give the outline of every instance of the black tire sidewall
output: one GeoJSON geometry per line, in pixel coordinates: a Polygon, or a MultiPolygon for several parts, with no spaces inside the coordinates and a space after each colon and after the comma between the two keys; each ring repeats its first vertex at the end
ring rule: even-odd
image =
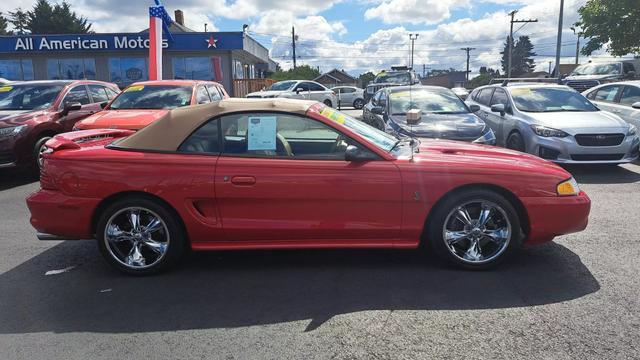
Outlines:
{"type": "Polygon", "coordinates": [[[451,196],[443,200],[434,211],[430,219],[428,226],[428,233],[429,247],[442,259],[453,265],[466,269],[477,270],[481,270],[493,268],[509,258],[522,247],[521,222],[513,205],[504,197],[496,192],[490,190],[476,189],[470,189],[451,196]],[[489,262],[481,264],[475,264],[464,262],[451,253],[444,241],[442,232],[446,218],[453,208],[463,203],[475,200],[484,200],[492,202],[500,206],[505,212],[511,224],[511,238],[507,247],[501,255],[489,262]]]}
{"type": "Polygon", "coordinates": [[[41,169],[40,168],[39,159],[39,153],[40,149],[46,142],[52,138],[51,136],[44,136],[40,138],[36,141],[36,142],[33,149],[33,168],[37,170],[41,169]]]}
{"type": "Polygon", "coordinates": [[[364,105],[364,100],[360,99],[356,99],[353,104],[353,107],[358,110],[362,109],[364,105]]]}
{"type": "Polygon", "coordinates": [[[324,101],[323,103],[327,106],[330,107],[332,107],[332,103],[331,100],[327,100],[329,99],[325,100],[324,101]]]}
{"type": "Polygon", "coordinates": [[[525,144],[523,136],[518,132],[514,132],[508,136],[506,143],[506,147],[509,149],[518,151],[522,152],[526,152],[526,144],[525,144]],[[521,147],[522,148],[515,148],[510,146],[511,140],[514,138],[519,140],[517,140],[521,147]]]}
{"type": "Polygon", "coordinates": [[[96,229],[96,237],[99,250],[106,261],[117,270],[132,275],[149,275],[158,273],[167,269],[177,263],[182,256],[186,246],[185,234],[180,222],[176,219],[176,215],[164,205],[157,201],[150,199],[139,197],[118,200],[106,208],[100,216],[96,229]],[[170,236],[169,246],[163,258],[156,264],[147,268],[141,269],[130,269],[113,258],[106,246],[104,235],[106,224],[110,217],[118,211],[129,207],[140,207],[148,209],[152,211],[162,218],[166,225],[170,236]]]}

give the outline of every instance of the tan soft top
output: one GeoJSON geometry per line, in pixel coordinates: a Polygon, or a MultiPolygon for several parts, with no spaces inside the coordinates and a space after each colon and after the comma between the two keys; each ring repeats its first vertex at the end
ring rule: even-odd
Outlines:
{"type": "Polygon", "coordinates": [[[250,111],[282,111],[304,115],[311,105],[318,103],[314,101],[285,99],[255,99],[231,98],[212,103],[178,108],[170,111],[164,116],[148,126],[120,141],[115,145],[120,148],[161,151],[175,151],[188,135],[211,118],[228,113],[250,111]]]}

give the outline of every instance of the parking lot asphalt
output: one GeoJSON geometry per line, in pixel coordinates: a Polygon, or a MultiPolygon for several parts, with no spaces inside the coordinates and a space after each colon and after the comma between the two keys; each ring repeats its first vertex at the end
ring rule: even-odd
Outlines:
{"type": "Polygon", "coordinates": [[[105,264],[92,241],[43,242],[36,240],[24,199],[39,186],[30,178],[9,173],[0,175],[0,359],[330,359],[421,359],[432,358],[515,359],[640,359],[640,235],[640,163],[614,167],[568,167],[593,201],[590,224],[584,232],[561,237],[551,244],[526,249],[496,270],[481,272],[458,271],[419,251],[252,251],[190,254],[176,270],[154,277],[134,278],[117,273],[105,264]],[[56,275],[45,275],[50,270],[64,270],[56,275]]]}

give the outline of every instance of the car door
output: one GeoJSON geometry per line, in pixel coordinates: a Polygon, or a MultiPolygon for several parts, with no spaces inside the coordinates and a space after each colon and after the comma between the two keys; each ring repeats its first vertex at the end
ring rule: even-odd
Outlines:
{"type": "Polygon", "coordinates": [[[505,130],[505,122],[508,116],[507,111],[503,113],[495,112],[490,111],[490,107],[497,104],[502,104],[505,108],[505,110],[511,109],[507,93],[504,89],[496,88],[493,93],[489,105],[489,110],[485,119],[485,120],[493,130],[496,136],[498,144],[504,144],[506,140],[506,136],[513,127],[513,124],[509,124],[505,130]]]}
{"type": "Polygon", "coordinates": [[[82,84],[70,88],[65,95],[59,106],[60,117],[57,121],[62,125],[64,132],[72,131],[74,125],[77,122],[101,110],[100,102],[93,102],[89,96],[86,85],[82,84]],[[66,103],[79,103],[83,106],[78,110],[72,110],[66,113],[63,111],[66,103]]]}
{"type": "Polygon", "coordinates": [[[235,241],[280,241],[283,246],[288,241],[302,241],[314,246],[339,243],[389,241],[399,236],[401,217],[401,180],[398,168],[391,162],[383,160],[356,163],[345,161],[344,155],[347,144],[357,145],[364,151],[369,151],[365,146],[356,143],[322,122],[306,117],[291,114],[259,112],[225,115],[220,119],[223,148],[216,167],[215,192],[226,238],[235,241]]]}
{"type": "Polygon", "coordinates": [[[293,89],[293,93],[290,97],[297,99],[306,99],[306,100],[310,99],[310,91],[309,82],[303,82],[305,81],[298,83],[293,89]]]}
{"type": "Polygon", "coordinates": [[[473,99],[475,103],[479,106],[480,110],[476,112],[476,115],[480,117],[496,134],[498,130],[497,125],[493,121],[494,119],[489,117],[491,112],[489,106],[494,88],[492,87],[487,87],[479,90],[477,94],[473,99]]]}
{"type": "Polygon", "coordinates": [[[613,85],[609,85],[601,87],[588,94],[587,98],[594,102],[600,109],[606,111],[614,113],[620,113],[621,109],[616,105],[616,100],[618,97],[619,92],[622,86],[617,84],[613,85]]]}
{"type": "Polygon", "coordinates": [[[631,107],[633,104],[640,103],[640,87],[635,85],[625,85],[623,89],[619,98],[619,106],[621,111],[618,114],[626,121],[634,125],[640,129],[640,109],[631,107]]]}
{"type": "MultiPolygon", "coordinates": [[[[309,99],[312,100],[322,102],[325,100],[328,94],[329,90],[325,87],[319,84],[313,82],[309,82],[308,84],[310,90],[309,95],[309,99]]],[[[333,104],[334,107],[337,104],[333,104]]]]}
{"type": "Polygon", "coordinates": [[[340,93],[340,100],[341,106],[350,106],[353,104],[355,91],[353,88],[345,87],[340,88],[341,92],[340,93]]]}

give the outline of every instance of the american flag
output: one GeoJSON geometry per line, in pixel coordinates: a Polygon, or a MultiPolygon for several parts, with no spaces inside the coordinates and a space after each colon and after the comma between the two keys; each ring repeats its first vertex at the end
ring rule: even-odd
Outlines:
{"type": "Polygon", "coordinates": [[[169,32],[168,26],[173,22],[163,6],[160,4],[159,0],[154,0],[156,5],[149,8],[150,23],[149,30],[149,80],[162,80],[162,37],[163,27],[167,34],[171,40],[171,35],[169,32]]]}

